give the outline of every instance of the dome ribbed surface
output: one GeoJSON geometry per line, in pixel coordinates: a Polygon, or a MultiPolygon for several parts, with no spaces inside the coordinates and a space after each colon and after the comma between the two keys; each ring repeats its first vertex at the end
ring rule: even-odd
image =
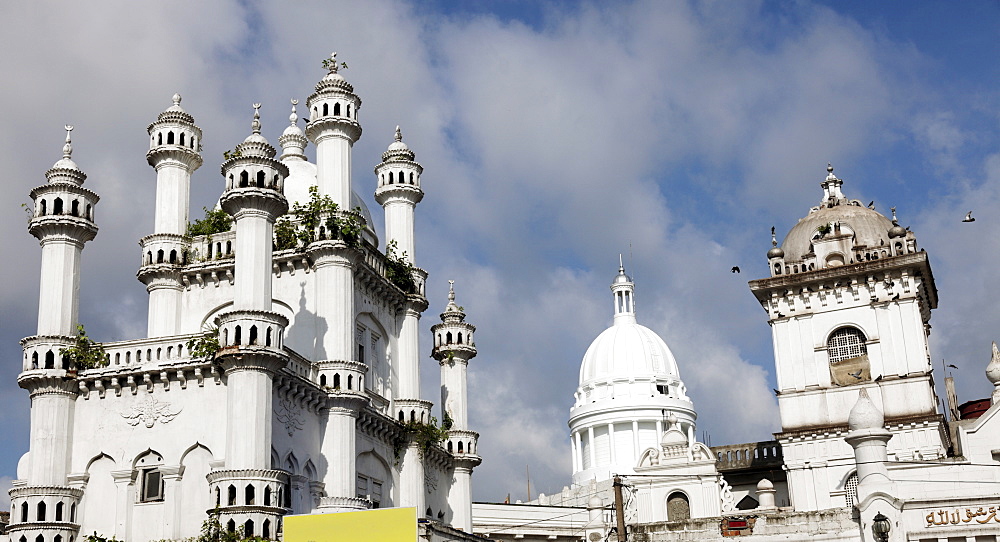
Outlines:
{"type": "Polygon", "coordinates": [[[789,232],[781,246],[786,261],[792,262],[802,260],[805,255],[809,253],[812,241],[819,227],[834,222],[840,222],[849,226],[855,233],[855,245],[877,246],[888,237],[888,232],[894,226],[890,220],[876,211],[859,205],[843,204],[832,207],[825,207],[813,212],[801,219],[789,232]]]}
{"type": "Polygon", "coordinates": [[[670,376],[679,379],[680,377],[676,361],[672,353],[663,340],[655,333],[642,325],[630,323],[619,323],[605,330],[592,342],[585,354],[581,365],[580,378],[580,386],[595,380],[619,379],[631,377],[670,376]]]}

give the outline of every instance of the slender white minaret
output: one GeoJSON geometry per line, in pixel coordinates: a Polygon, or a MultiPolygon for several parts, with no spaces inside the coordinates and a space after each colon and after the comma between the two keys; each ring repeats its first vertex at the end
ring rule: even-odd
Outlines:
{"type": "Polygon", "coordinates": [[[472,528],[471,489],[472,469],[483,461],[477,453],[478,433],[468,430],[468,417],[467,369],[469,360],[477,355],[473,334],[476,328],[465,320],[465,313],[455,302],[454,281],[449,281],[449,302],[441,316],[442,323],[434,325],[431,329],[434,339],[433,358],[439,361],[441,369],[441,396],[442,424],[449,430],[446,448],[453,456],[453,481],[448,494],[449,507],[452,511],[451,526],[471,533],[472,528]]]}
{"type": "Polygon", "coordinates": [[[308,97],[309,120],[305,132],[310,141],[316,145],[317,182],[320,195],[329,195],[334,202],[343,209],[350,209],[352,189],[351,184],[351,152],[353,144],[360,138],[362,130],[358,120],[358,111],[361,106],[361,99],[353,92],[353,86],[340,75],[336,52],[324,63],[330,72],[315,85],[315,92],[308,97]]]}
{"type": "Polygon", "coordinates": [[[383,206],[385,213],[385,224],[387,244],[395,242],[397,254],[405,257],[411,264],[415,263],[414,228],[414,211],[416,204],[422,200],[424,194],[421,188],[420,179],[423,169],[421,165],[414,161],[415,155],[402,140],[401,128],[397,125],[394,141],[382,155],[382,162],[374,168],[377,179],[376,201],[383,206]]]}
{"type": "MultiPolygon", "coordinates": [[[[874,404],[869,396],[866,388],[862,388],[857,401],[849,414],[848,427],[849,431],[844,440],[853,447],[858,480],[856,505],[862,525],[862,540],[866,542],[879,542],[873,538],[870,521],[878,514],[884,515],[895,525],[899,525],[902,503],[895,484],[890,478],[885,464],[888,460],[887,445],[893,434],[885,428],[885,418],[883,412],[874,404]]],[[[894,529],[890,540],[894,542],[904,540],[900,529],[894,529]]]]}
{"type": "Polygon", "coordinates": [[[181,96],[174,93],[173,105],[160,114],[148,127],[150,149],[147,154],[147,162],[156,169],[157,180],[154,233],[141,239],[142,265],[137,278],[146,285],[149,295],[148,320],[148,337],[170,336],[180,332],[182,285],[178,266],[186,263],[186,255],[190,245],[185,233],[189,218],[190,175],[204,163],[200,154],[202,130],[194,124],[194,118],[180,106],[181,96]]]}
{"type": "Polygon", "coordinates": [[[34,215],[29,223],[28,231],[39,240],[42,250],[37,335],[22,340],[24,355],[22,370],[18,378],[18,385],[30,392],[31,406],[30,446],[25,484],[11,491],[12,517],[8,532],[18,538],[35,540],[39,535],[50,541],[59,535],[63,541],[78,536],[79,524],[70,510],[76,510],[83,493],[81,489],[68,487],[67,480],[72,444],[72,423],[78,385],[71,371],[70,360],[61,354],[61,350],[73,344],[78,318],[80,263],[83,245],[94,238],[98,230],[94,222],[94,209],[100,197],[82,186],[86,176],[72,159],[71,126],[67,126],[63,157],[46,172],[47,183],[32,190],[30,195],[34,203],[34,215]],[[56,502],[62,502],[62,517],[56,520],[56,502]]]}
{"type": "Polygon", "coordinates": [[[230,520],[243,527],[247,536],[276,532],[281,513],[276,500],[279,491],[288,481],[285,472],[270,469],[272,401],[274,375],[288,362],[283,347],[283,332],[288,323],[286,318],[272,310],[272,256],[273,226],[276,219],[287,211],[287,202],[282,193],[284,180],[288,173],[286,166],[274,158],[277,151],[260,135],[259,104],[254,104],[253,133],[235,148],[234,157],[223,163],[222,172],[227,186],[219,203],[235,220],[235,275],[233,309],[216,318],[222,347],[219,357],[227,378],[227,436],[224,469],[211,472],[208,477],[225,525],[230,520]]]}

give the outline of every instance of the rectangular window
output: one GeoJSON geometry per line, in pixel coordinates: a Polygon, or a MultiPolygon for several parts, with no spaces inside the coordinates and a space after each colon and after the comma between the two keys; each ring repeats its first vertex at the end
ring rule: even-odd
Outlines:
{"type": "Polygon", "coordinates": [[[144,469],[142,473],[141,502],[163,501],[163,482],[161,474],[157,469],[144,469]]]}
{"type": "Polygon", "coordinates": [[[368,497],[368,479],[365,475],[357,475],[356,488],[356,497],[363,499],[368,497]]]}
{"type": "Polygon", "coordinates": [[[376,480],[372,480],[372,491],[371,498],[373,505],[374,509],[380,508],[380,504],[382,496],[382,483],[376,480]]]}

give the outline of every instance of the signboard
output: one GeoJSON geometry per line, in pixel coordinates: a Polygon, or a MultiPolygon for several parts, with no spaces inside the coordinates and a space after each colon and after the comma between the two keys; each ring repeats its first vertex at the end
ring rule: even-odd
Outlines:
{"type": "Polygon", "coordinates": [[[284,521],[284,542],[417,542],[417,517],[415,508],[388,508],[382,509],[352,512],[285,516],[284,521]]]}

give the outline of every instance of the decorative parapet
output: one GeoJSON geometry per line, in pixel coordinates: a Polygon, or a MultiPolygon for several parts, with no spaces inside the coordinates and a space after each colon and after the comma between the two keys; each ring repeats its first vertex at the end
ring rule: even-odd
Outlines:
{"type": "Polygon", "coordinates": [[[716,467],[718,471],[723,472],[748,468],[769,467],[780,467],[784,461],[781,446],[777,440],[711,447],[712,452],[716,458],[716,467]]]}

